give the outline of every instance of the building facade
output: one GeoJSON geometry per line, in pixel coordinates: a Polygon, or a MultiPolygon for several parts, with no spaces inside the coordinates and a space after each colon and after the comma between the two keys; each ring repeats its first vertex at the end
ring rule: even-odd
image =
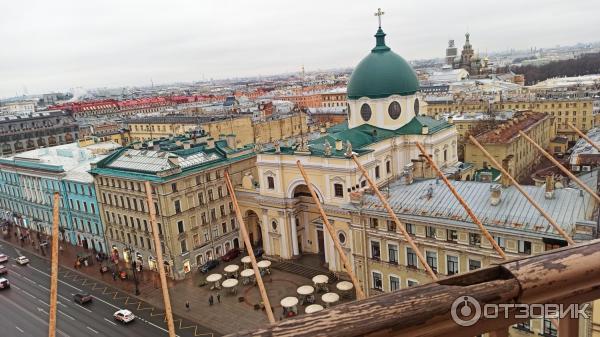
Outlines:
{"type": "Polygon", "coordinates": [[[35,112],[24,115],[10,115],[0,116],[0,155],[6,156],[39,148],[71,143],[78,139],[78,126],[72,116],[65,111],[57,110],[35,112]]]}
{"type": "MultiPolygon", "coordinates": [[[[519,131],[523,131],[540,146],[545,149],[549,148],[550,142],[555,136],[552,117],[542,113],[524,112],[515,115],[512,119],[497,125],[494,129],[475,136],[478,142],[500,163],[502,163],[511,175],[517,179],[524,178],[539,161],[542,155],[535,147],[524,138],[520,136],[519,131]]],[[[476,170],[487,168],[491,163],[487,157],[472,143],[466,141],[464,154],[466,162],[473,164],[476,170]]]]}
{"type": "Polygon", "coordinates": [[[155,270],[157,266],[144,181],[150,181],[152,186],[153,204],[149,207],[154,207],[157,213],[158,228],[169,276],[175,279],[182,279],[188,273],[209,260],[218,258],[229,250],[241,246],[237,224],[230,197],[224,181],[224,170],[228,171],[236,184],[245,173],[251,174],[255,169],[255,157],[252,147],[237,147],[234,135],[225,140],[215,141],[202,133],[193,137],[189,135],[167,140],[135,144],[131,147],[123,149],[97,163],[92,169],[103,220],[106,225],[107,240],[113,257],[127,261],[135,258],[137,263],[155,270]]]}
{"type": "Polygon", "coordinates": [[[0,158],[0,189],[3,196],[0,200],[3,218],[13,222],[23,231],[34,231],[44,235],[50,235],[52,227],[53,196],[54,192],[60,192],[60,239],[71,244],[100,252],[108,253],[105,239],[104,224],[100,217],[100,210],[97,200],[92,176],[87,171],[92,163],[101,159],[109,152],[120,146],[114,143],[100,143],[81,148],[77,142],[53,147],[28,151],[12,157],[0,158]]]}

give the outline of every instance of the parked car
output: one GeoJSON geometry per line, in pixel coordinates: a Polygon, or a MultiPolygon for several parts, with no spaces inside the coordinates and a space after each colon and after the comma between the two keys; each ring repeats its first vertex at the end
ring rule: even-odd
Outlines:
{"type": "Polygon", "coordinates": [[[264,251],[262,247],[255,247],[253,250],[253,252],[256,258],[257,258],[261,257],[264,253],[264,251]]]}
{"type": "Polygon", "coordinates": [[[8,257],[8,256],[4,254],[0,254],[0,263],[2,263],[7,262],[9,258],[8,257]]]}
{"type": "Polygon", "coordinates": [[[88,303],[92,301],[92,296],[89,294],[85,294],[77,293],[79,294],[75,294],[73,298],[75,302],[80,304],[81,305],[88,303]]]}
{"type": "Polygon", "coordinates": [[[240,250],[236,248],[230,250],[220,258],[222,259],[222,260],[226,262],[234,259],[240,255],[240,250]]]}
{"type": "Polygon", "coordinates": [[[0,278],[0,289],[6,289],[10,288],[10,284],[8,280],[9,279],[4,278],[0,278]]]}
{"type": "Polygon", "coordinates": [[[205,265],[200,266],[199,271],[202,273],[206,273],[211,270],[218,266],[219,262],[219,260],[209,260],[209,261],[204,264],[205,265]]]}
{"type": "Polygon", "coordinates": [[[8,273],[8,269],[3,265],[0,265],[0,275],[3,275],[8,273]]]}
{"type": "Polygon", "coordinates": [[[29,263],[29,259],[27,257],[23,256],[20,256],[15,259],[15,260],[17,264],[21,265],[25,265],[29,263]]]}
{"type": "Polygon", "coordinates": [[[128,323],[134,320],[135,319],[135,315],[130,311],[126,309],[121,309],[114,313],[113,317],[116,318],[114,319],[123,323],[128,323]]]}

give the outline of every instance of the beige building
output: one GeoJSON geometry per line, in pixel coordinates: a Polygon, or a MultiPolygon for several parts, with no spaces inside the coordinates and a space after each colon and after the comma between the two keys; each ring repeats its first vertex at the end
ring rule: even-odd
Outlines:
{"type": "MultiPolygon", "coordinates": [[[[566,125],[568,121],[584,132],[600,124],[600,100],[591,98],[573,98],[571,99],[551,99],[545,100],[541,99],[526,101],[500,101],[489,104],[489,109],[493,111],[516,110],[531,110],[532,112],[545,113],[551,116],[555,117],[555,125],[554,129],[556,134],[565,136],[571,141],[575,141],[580,137],[566,125]]],[[[436,101],[427,103],[427,114],[431,116],[439,115],[447,113],[488,112],[488,103],[479,101],[464,101],[458,102],[450,101],[436,101]]]]}
{"type": "Polygon", "coordinates": [[[157,222],[169,275],[176,279],[182,279],[188,273],[209,260],[218,258],[231,249],[241,246],[232,203],[223,178],[225,169],[229,172],[234,183],[239,183],[244,174],[255,172],[255,157],[252,147],[236,147],[235,137],[231,136],[226,140],[215,141],[203,135],[190,138],[178,137],[172,140],[134,145],[116,152],[92,167],[102,219],[105,225],[106,238],[113,257],[129,261],[134,258],[145,267],[156,268],[148,206],[144,182],[151,181],[155,209],[157,213],[157,222]]]}
{"type": "MultiPolygon", "coordinates": [[[[542,154],[534,148],[532,144],[519,135],[519,130],[523,131],[539,145],[544,149],[548,149],[551,141],[555,136],[553,124],[553,118],[543,113],[524,112],[517,115],[512,119],[499,125],[493,130],[488,131],[475,137],[498,162],[505,166],[514,178],[519,179],[525,177],[539,161],[542,154]]],[[[476,170],[486,168],[492,164],[487,157],[474,145],[469,142],[465,142],[465,162],[473,164],[476,170]]]]}
{"type": "Polygon", "coordinates": [[[204,116],[200,117],[182,116],[149,117],[134,119],[127,121],[130,141],[146,141],[154,139],[167,138],[176,135],[180,135],[201,128],[215,139],[223,135],[236,134],[237,147],[257,143],[267,143],[296,136],[307,132],[307,117],[305,113],[296,113],[288,115],[271,117],[265,120],[253,121],[251,116],[237,116],[233,118],[220,118],[204,116]]]}

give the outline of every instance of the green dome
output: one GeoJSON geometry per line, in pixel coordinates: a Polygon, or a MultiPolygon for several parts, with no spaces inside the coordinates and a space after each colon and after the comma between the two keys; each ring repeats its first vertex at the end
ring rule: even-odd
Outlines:
{"type": "Polygon", "coordinates": [[[358,99],[362,97],[377,98],[384,98],[394,94],[403,95],[410,95],[419,90],[419,83],[415,72],[408,62],[385,45],[385,33],[379,28],[376,34],[376,46],[371,51],[355,68],[349,80],[347,87],[347,94],[349,99],[358,99]]]}

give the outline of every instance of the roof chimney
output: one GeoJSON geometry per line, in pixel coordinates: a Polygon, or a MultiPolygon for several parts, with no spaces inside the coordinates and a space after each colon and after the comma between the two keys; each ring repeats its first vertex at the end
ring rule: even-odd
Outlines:
{"type": "Polygon", "coordinates": [[[448,116],[447,121],[449,124],[453,124],[453,116],[448,116]]]}
{"type": "Polygon", "coordinates": [[[501,198],[502,190],[500,185],[494,184],[490,186],[490,203],[492,206],[496,206],[501,202],[501,198]]]}
{"type": "Polygon", "coordinates": [[[545,191],[545,199],[554,199],[555,190],[555,186],[554,175],[550,174],[546,176],[545,191]]]}
{"type": "Polygon", "coordinates": [[[237,146],[236,141],[236,135],[234,134],[230,134],[228,135],[227,136],[227,143],[228,147],[235,150],[237,146]]]}
{"type": "Polygon", "coordinates": [[[168,159],[171,165],[172,164],[174,166],[179,166],[179,157],[177,156],[169,156],[168,159]]]}
{"type": "Polygon", "coordinates": [[[206,149],[213,149],[215,146],[215,142],[213,138],[211,137],[209,138],[207,138],[206,149]]]}
{"type": "Polygon", "coordinates": [[[133,149],[138,150],[142,149],[141,148],[141,143],[139,142],[137,142],[133,144],[133,149]]]}
{"type": "Polygon", "coordinates": [[[336,139],[335,142],[335,147],[336,151],[342,151],[343,149],[343,143],[341,139],[336,139]]]}
{"type": "Polygon", "coordinates": [[[187,141],[183,142],[183,149],[190,149],[191,145],[190,141],[187,141]]]}
{"type": "Polygon", "coordinates": [[[422,126],[422,134],[426,135],[427,134],[429,133],[428,126],[424,124],[422,126]]]}

